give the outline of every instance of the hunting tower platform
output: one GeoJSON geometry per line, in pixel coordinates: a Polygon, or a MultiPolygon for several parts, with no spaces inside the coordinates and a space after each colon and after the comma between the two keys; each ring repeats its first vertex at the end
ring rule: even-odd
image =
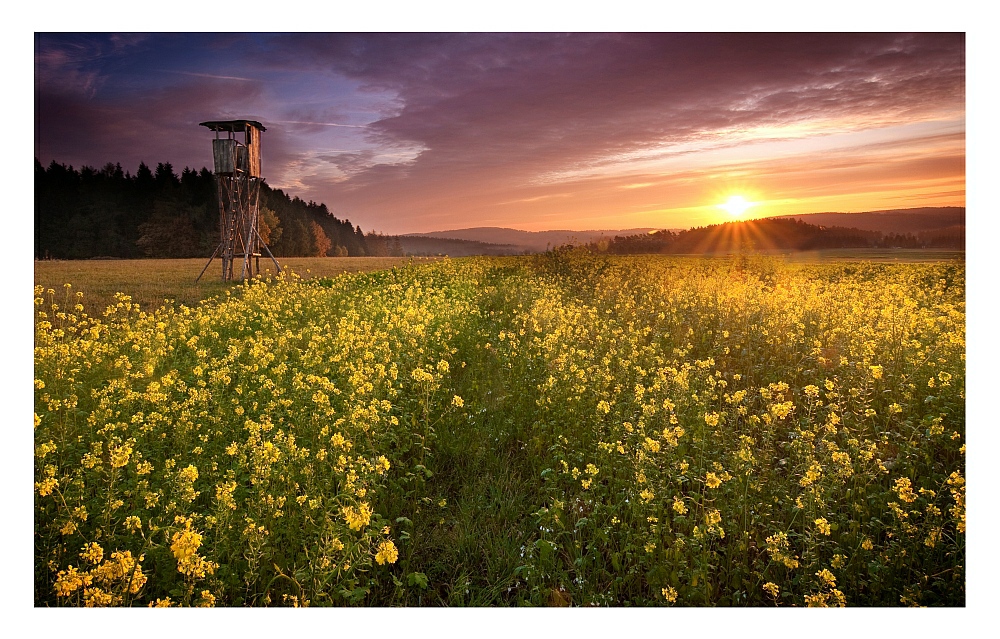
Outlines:
{"type": "Polygon", "coordinates": [[[213,143],[214,173],[216,178],[220,216],[220,243],[199,276],[198,281],[218,254],[222,259],[222,280],[247,279],[259,274],[261,250],[265,251],[280,274],[282,270],[259,234],[259,199],[261,178],[261,135],[266,129],[260,122],[249,120],[206,121],[199,124],[215,132],[213,143]]]}

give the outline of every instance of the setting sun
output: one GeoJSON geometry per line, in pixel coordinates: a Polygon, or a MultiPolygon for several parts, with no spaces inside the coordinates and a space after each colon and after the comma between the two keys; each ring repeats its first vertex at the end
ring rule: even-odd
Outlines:
{"type": "Polygon", "coordinates": [[[735,195],[729,198],[726,203],[719,205],[719,208],[727,211],[734,216],[739,216],[756,203],[748,202],[743,196],[735,195]]]}

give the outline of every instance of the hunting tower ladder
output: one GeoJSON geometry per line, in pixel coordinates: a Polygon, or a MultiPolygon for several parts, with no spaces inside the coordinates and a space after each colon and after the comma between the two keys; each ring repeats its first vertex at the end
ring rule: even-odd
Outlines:
{"type": "Polygon", "coordinates": [[[266,129],[260,122],[248,120],[206,121],[199,124],[215,132],[213,143],[214,173],[216,178],[220,216],[220,243],[196,280],[200,279],[216,256],[220,256],[222,263],[222,280],[247,279],[259,275],[261,250],[265,251],[280,274],[281,268],[259,233],[259,204],[260,186],[264,179],[260,176],[261,160],[260,145],[261,135],[266,129]],[[237,134],[242,134],[242,141],[238,140],[237,134]]]}

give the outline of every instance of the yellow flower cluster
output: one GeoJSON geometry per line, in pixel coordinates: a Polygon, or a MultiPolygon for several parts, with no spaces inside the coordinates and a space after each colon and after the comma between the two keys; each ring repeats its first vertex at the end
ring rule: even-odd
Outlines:
{"type": "Polygon", "coordinates": [[[92,566],[85,571],[71,565],[67,569],[59,571],[54,582],[55,594],[61,599],[79,598],[78,602],[87,607],[120,606],[140,593],[148,580],[141,567],[144,557],[133,558],[131,551],[116,551],[105,561],[103,548],[95,542],[90,542],[81,549],[79,557],[92,566]]]}
{"type": "Polygon", "coordinates": [[[190,518],[179,516],[175,519],[175,523],[183,524],[184,528],[172,535],[170,548],[177,562],[177,571],[186,576],[195,579],[202,579],[207,575],[213,574],[218,565],[197,554],[203,537],[191,527],[192,522],[190,518]]]}
{"type": "Polygon", "coordinates": [[[789,542],[786,533],[782,532],[778,532],[766,538],[767,549],[770,554],[772,561],[782,563],[786,568],[793,569],[799,567],[799,562],[797,557],[789,552],[789,542]]]}
{"type": "MultiPolygon", "coordinates": [[[[311,282],[289,277],[256,280],[195,308],[170,305],[145,313],[122,294],[99,320],[36,289],[34,415],[36,571],[52,571],[35,604],[106,605],[137,602],[160,605],[379,604],[399,560],[383,504],[396,513],[409,545],[424,543],[407,521],[425,518],[440,533],[437,487],[439,434],[483,427],[481,415],[503,414],[506,432],[521,444],[516,459],[546,472],[530,502],[554,505],[515,519],[527,541],[510,602],[544,604],[540,594],[564,587],[580,605],[686,601],[845,605],[837,584],[861,583],[856,572],[878,565],[857,604],[897,605],[900,599],[962,603],[965,521],[963,264],[792,264],[759,256],[705,261],[663,257],[607,258],[559,251],[531,258],[454,260],[311,282]],[[112,561],[100,547],[140,555],[166,541],[179,570],[134,576],[142,590],[97,581],[97,569],[112,561]],[[758,580],[765,586],[737,600],[726,584],[758,580]],[[626,583],[609,575],[646,575],[626,583]]],[[[429,594],[418,578],[403,591],[429,594]]]]}
{"type": "Polygon", "coordinates": [[[376,562],[381,565],[386,563],[391,564],[395,563],[398,558],[398,551],[393,542],[390,539],[379,544],[375,557],[376,562]]]}
{"type": "Polygon", "coordinates": [[[831,526],[825,518],[817,518],[814,522],[815,525],[820,534],[828,536],[831,534],[831,526]]]}
{"type": "Polygon", "coordinates": [[[357,531],[368,525],[371,519],[372,511],[370,507],[367,503],[363,502],[356,507],[352,506],[344,506],[342,509],[342,514],[350,529],[357,531]]]}

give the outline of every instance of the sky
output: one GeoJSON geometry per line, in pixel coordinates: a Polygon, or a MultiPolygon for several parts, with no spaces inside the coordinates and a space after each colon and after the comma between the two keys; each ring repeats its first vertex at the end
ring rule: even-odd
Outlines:
{"type": "Polygon", "coordinates": [[[35,32],[35,157],[42,163],[100,166],[111,161],[134,173],[140,163],[170,162],[175,169],[211,167],[211,132],[197,124],[206,120],[249,119],[263,122],[263,174],[268,185],[303,199],[326,203],[334,214],[370,230],[398,234],[494,225],[527,230],[568,229],[690,228],[736,218],[718,205],[737,195],[754,204],[739,218],[819,212],[966,205],[966,62],[964,33],[447,33],[177,33],[143,34],[35,32]]]}

